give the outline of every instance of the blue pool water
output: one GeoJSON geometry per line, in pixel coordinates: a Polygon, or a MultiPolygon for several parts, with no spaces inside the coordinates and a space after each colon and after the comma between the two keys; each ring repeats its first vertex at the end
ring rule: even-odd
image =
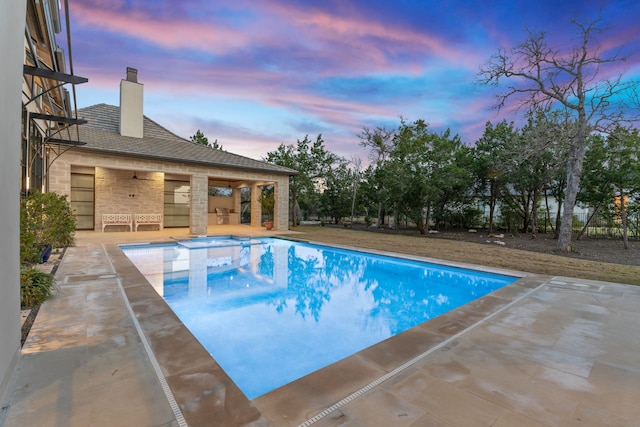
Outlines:
{"type": "Polygon", "coordinates": [[[277,239],[237,239],[229,238],[197,239],[176,244],[125,246],[121,248],[166,301],[175,313],[246,395],[252,399],[502,287],[513,282],[517,278],[277,239]]]}

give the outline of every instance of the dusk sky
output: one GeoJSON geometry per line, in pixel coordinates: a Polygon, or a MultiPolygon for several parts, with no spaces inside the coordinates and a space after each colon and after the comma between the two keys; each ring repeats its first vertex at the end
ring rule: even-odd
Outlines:
{"type": "Polygon", "coordinates": [[[101,103],[119,105],[119,81],[125,77],[127,66],[138,69],[138,81],[144,84],[144,114],[185,139],[200,130],[212,141],[216,139],[228,151],[260,160],[281,143],[293,144],[307,134],[313,139],[321,132],[328,149],[349,159],[356,156],[365,161],[367,154],[359,145],[358,135],[364,127],[398,127],[400,115],[409,120],[423,119],[438,133],[449,128],[469,145],[482,135],[486,121],[515,120],[519,117],[507,109],[499,114],[493,110],[495,89],[474,84],[480,67],[500,48],[510,48],[526,39],[526,29],[546,31],[559,48],[575,45],[575,28],[569,24],[571,18],[595,19],[602,7],[603,22],[610,29],[599,39],[603,53],[619,50],[632,56],[616,70],[629,78],[640,79],[640,1],[520,1],[336,0],[314,1],[274,0],[70,0],[74,74],[89,78],[89,83],[77,86],[78,108],[101,103]]]}

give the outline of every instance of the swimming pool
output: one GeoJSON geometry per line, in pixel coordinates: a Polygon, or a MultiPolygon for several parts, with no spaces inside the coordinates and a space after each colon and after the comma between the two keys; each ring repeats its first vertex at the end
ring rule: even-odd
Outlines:
{"type": "Polygon", "coordinates": [[[197,239],[173,244],[126,246],[122,249],[187,327],[247,396],[252,399],[484,295],[513,282],[516,278],[279,239],[237,239],[226,237],[213,239],[197,239]]]}

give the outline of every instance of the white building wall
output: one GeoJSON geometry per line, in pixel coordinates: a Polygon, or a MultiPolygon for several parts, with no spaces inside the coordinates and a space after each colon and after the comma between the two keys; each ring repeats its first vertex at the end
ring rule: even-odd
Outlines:
{"type": "Polygon", "coordinates": [[[2,151],[0,159],[0,211],[3,227],[2,239],[0,239],[0,270],[2,274],[0,278],[0,404],[6,402],[7,384],[20,354],[20,336],[19,267],[19,191],[20,185],[21,95],[22,69],[24,61],[24,33],[26,14],[26,0],[21,0],[3,2],[2,11],[0,15],[0,48],[3,58],[0,76],[0,140],[2,151]]]}
{"type": "MultiPolygon", "coordinates": [[[[544,197],[541,197],[538,208],[541,209],[546,210],[547,204],[548,203],[550,213],[555,219],[555,214],[558,207],[558,203],[554,196],[548,196],[546,202],[544,197]]],[[[580,205],[576,205],[573,211],[574,215],[585,215],[591,211],[588,207],[580,205]]],[[[489,217],[489,205],[484,203],[480,205],[483,210],[485,219],[489,217]]],[[[495,207],[494,214],[494,218],[499,219],[501,213],[499,204],[495,207]]]]}
{"type": "Polygon", "coordinates": [[[120,86],[120,135],[138,138],[143,138],[143,85],[139,83],[126,80],[122,80],[120,86]]]}

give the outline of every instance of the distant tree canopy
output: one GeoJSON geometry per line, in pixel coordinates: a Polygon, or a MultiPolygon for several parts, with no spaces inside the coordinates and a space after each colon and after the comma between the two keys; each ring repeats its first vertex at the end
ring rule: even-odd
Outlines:
{"type": "Polygon", "coordinates": [[[192,142],[197,144],[206,146],[215,149],[219,150],[223,150],[223,146],[218,143],[217,139],[212,143],[210,143],[207,137],[198,129],[196,133],[192,137],[191,135],[190,139],[192,142]]]}
{"type": "Polygon", "coordinates": [[[294,225],[299,224],[300,218],[296,217],[297,204],[306,204],[306,210],[317,210],[317,200],[319,196],[318,188],[322,185],[338,156],[328,151],[325,147],[320,133],[313,143],[306,134],[303,140],[298,140],[296,144],[287,145],[281,144],[276,151],[269,152],[264,160],[270,163],[282,166],[298,171],[298,175],[292,176],[290,180],[291,210],[293,216],[292,220],[294,225]]]}
{"type": "Polygon", "coordinates": [[[638,81],[624,81],[621,76],[605,79],[607,66],[614,67],[627,58],[615,54],[608,56],[602,55],[597,39],[604,29],[600,25],[601,18],[589,21],[572,21],[577,34],[577,44],[568,50],[552,46],[545,31],[529,32],[525,41],[509,50],[498,50],[480,70],[479,81],[485,84],[497,86],[507,80],[506,91],[498,96],[497,108],[503,107],[509,100],[531,111],[553,108],[560,108],[575,119],[575,127],[570,139],[565,167],[564,213],[558,238],[558,249],[571,252],[572,224],[572,215],[579,189],[584,158],[590,140],[589,136],[592,131],[606,131],[624,119],[629,107],[621,99],[636,99],[638,81]]]}
{"type": "MultiPolygon", "coordinates": [[[[292,208],[299,205],[302,214],[293,213],[294,224],[311,217],[341,223],[355,211],[359,215],[365,215],[367,224],[373,223],[368,213],[380,213],[377,226],[387,226],[381,218],[389,218],[389,226],[413,225],[423,234],[443,228],[488,228],[490,234],[497,228],[514,233],[536,233],[551,230],[556,236],[563,220],[560,207],[564,196],[567,156],[575,134],[576,120],[562,110],[540,109],[530,115],[528,121],[520,128],[505,121],[494,124],[487,122],[483,135],[471,146],[463,144],[458,136],[448,131],[435,133],[422,118],[411,122],[401,118],[396,129],[364,129],[360,136],[362,145],[371,149],[370,164],[363,172],[357,162],[347,160],[327,150],[320,134],[313,142],[308,136],[292,145],[281,144],[276,151],[268,153],[266,161],[296,170],[298,174],[290,179],[290,199],[292,208]],[[497,211],[501,212],[497,220],[493,214],[497,211]],[[488,219],[483,216],[488,206],[488,219]]],[[[593,133],[590,137],[578,200],[579,205],[592,207],[593,217],[608,218],[611,224],[619,223],[626,243],[627,230],[633,231],[635,236],[640,236],[640,139],[638,130],[619,126],[608,133],[593,133]]],[[[572,217],[572,233],[577,230],[572,217]]]]}
{"type": "Polygon", "coordinates": [[[426,234],[432,221],[439,222],[443,217],[446,210],[461,203],[471,195],[472,183],[472,174],[468,166],[470,149],[464,146],[457,135],[451,135],[449,130],[440,134],[431,130],[426,122],[421,119],[411,122],[401,118],[399,127],[394,131],[379,128],[373,131],[365,128],[360,136],[364,146],[373,147],[375,154],[375,161],[365,173],[369,180],[369,188],[374,192],[367,197],[378,206],[378,211],[391,210],[395,219],[393,224],[397,227],[400,215],[409,218],[422,234],[426,234]]]}

